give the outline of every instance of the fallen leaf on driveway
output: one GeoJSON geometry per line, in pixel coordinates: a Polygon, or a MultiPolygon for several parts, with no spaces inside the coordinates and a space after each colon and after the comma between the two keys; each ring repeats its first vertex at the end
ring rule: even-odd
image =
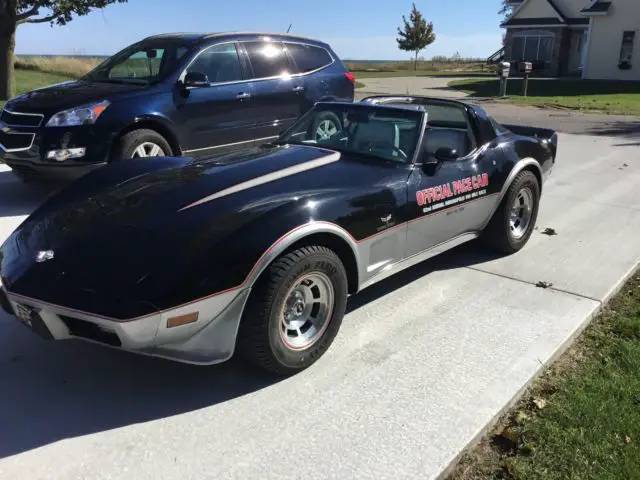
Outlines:
{"type": "Polygon", "coordinates": [[[541,398],[535,398],[534,397],[533,402],[539,410],[546,408],[547,402],[545,399],[541,398]]]}
{"type": "Polygon", "coordinates": [[[545,235],[553,236],[558,234],[557,233],[554,228],[545,228],[541,233],[545,235]]]}
{"type": "Polygon", "coordinates": [[[543,281],[539,281],[536,283],[536,287],[542,288],[546,288],[544,289],[551,287],[553,284],[549,282],[543,281]]]}

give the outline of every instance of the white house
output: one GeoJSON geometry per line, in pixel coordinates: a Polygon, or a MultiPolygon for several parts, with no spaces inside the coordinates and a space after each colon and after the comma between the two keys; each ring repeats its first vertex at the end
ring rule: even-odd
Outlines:
{"type": "Polygon", "coordinates": [[[511,62],[532,61],[536,73],[551,76],[580,76],[587,79],[640,80],[640,47],[636,46],[640,21],[640,0],[511,0],[514,12],[501,26],[506,29],[505,48],[505,60],[511,62]]]}

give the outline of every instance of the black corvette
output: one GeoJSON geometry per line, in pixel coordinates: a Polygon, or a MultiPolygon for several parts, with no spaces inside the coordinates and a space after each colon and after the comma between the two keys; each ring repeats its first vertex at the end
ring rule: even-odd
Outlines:
{"type": "Polygon", "coordinates": [[[478,236],[491,248],[508,255],[521,249],[530,238],[537,216],[543,183],[555,163],[558,136],[551,130],[497,124],[481,107],[458,102],[406,96],[378,96],[355,103],[320,102],[275,141],[253,149],[209,158],[165,157],[126,160],[92,172],[58,192],[34,212],[13,232],[0,249],[0,298],[5,309],[43,337],[53,339],[78,338],[137,352],[197,364],[213,364],[227,360],[236,352],[266,369],[288,375],[312,365],[329,347],[339,330],[349,296],[407,267],[478,236]],[[314,127],[327,118],[340,128],[317,139],[314,127]]]}

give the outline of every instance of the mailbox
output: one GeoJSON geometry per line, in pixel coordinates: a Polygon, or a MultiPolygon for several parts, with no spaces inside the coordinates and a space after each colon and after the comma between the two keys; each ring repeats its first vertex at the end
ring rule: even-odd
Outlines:
{"type": "Polygon", "coordinates": [[[509,76],[511,66],[510,62],[499,62],[496,67],[497,73],[498,76],[502,78],[508,78],[509,76]]]}
{"type": "Polygon", "coordinates": [[[518,66],[519,68],[519,72],[524,73],[522,74],[527,74],[531,73],[532,69],[532,63],[530,62],[520,62],[518,66]]]}

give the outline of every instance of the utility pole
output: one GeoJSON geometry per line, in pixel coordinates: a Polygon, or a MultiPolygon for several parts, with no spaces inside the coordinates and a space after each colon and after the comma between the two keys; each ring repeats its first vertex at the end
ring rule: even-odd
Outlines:
{"type": "Polygon", "coordinates": [[[290,24],[288,28],[286,33],[289,33],[292,26],[292,24],[290,24]]]}

